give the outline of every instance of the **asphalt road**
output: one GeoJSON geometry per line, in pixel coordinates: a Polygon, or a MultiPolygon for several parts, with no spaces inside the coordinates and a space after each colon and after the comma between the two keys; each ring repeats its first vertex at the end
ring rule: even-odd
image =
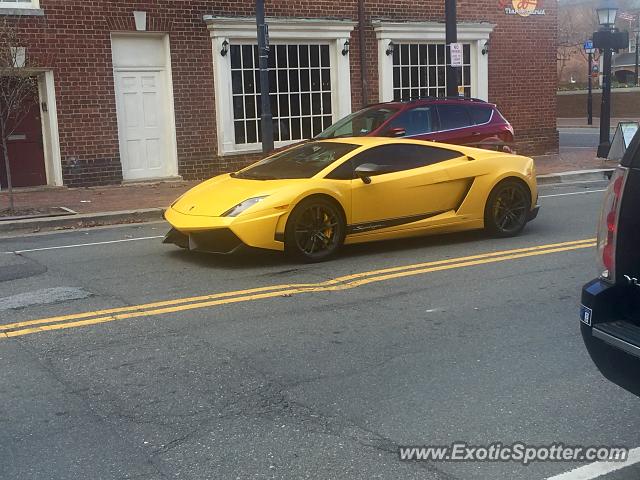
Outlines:
{"type": "MultiPolygon", "coordinates": [[[[561,148],[594,148],[598,146],[599,142],[599,127],[580,127],[578,128],[558,128],[559,134],[559,143],[561,148]]],[[[616,125],[611,128],[611,139],[613,139],[616,125]]]]}
{"type": "MultiPolygon", "coordinates": [[[[196,255],[159,243],[165,225],[125,226],[0,240],[0,265],[0,329],[11,336],[0,335],[0,477],[4,479],[344,479],[544,479],[585,465],[578,463],[539,462],[526,466],[513,462],[400,462],[399,445],[445,445],[458,440],[475,445],[497,443],[640,446],[639,399],[604,380],[589,360],[579,335],[578,308],[580,286],[598,273],[592,243],[603,185],[544,187],[541,214],[518,238],[499,240],[470,233],[348,247],[335,261],[305,266],[289,262],[279,254],[258,252],[230,257],[196,255]]],[[[609,480],[639,478],[638,466],[631,466],[603,477],[609,480]]]]}

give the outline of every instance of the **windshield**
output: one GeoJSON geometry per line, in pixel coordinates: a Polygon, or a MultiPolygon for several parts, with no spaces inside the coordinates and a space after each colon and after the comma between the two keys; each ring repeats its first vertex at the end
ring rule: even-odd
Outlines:
{"type": "Polygon", "coordinates": [[[294,147],[266,158],[252,166],[233,175],[232,177],[262,180],[304,178],[310,178],[348,153],[359,147],[359,145],[333,142],[311,142],[294,147]]]}
{"type": "Polygon", "coordinates": [[[365,136],[381,126],[392,115],[396,113],[397,109],[387,106],[379,106],[361,110],[346,117],[337,122],[319,134],[316,138],[321,139],[325,139],[341,137],[365,136]]]}

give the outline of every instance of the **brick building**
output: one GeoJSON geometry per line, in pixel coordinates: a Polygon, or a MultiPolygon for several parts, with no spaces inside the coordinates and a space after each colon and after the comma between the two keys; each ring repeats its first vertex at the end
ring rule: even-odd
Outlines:
{"type": "MultiPolygon", "coordinates": [[[[181,176],[186,179],[202,178],[249,163],[259,151],[259,109],[254,2],[247,0],[0,0],[0,14],[18,24],[28,63],[39,80],[40,106],[25,134],[15,135],[11,142],[14,176],[27,185],[39,184],[85,186],[181,176]]],[[[310,136],[364,104],[390,100],[395,97],[444,94],[444,1],[363,0],[363,16],[359,16],[358,0],[272,1],[266,3],[271,45],[271,90],[277,146],[310,136]],[[365,41],[361,47],[360,27],[365,41]]],[[[466,94],[496,103],[515,128],[519,152],[538,153],[556,149],[556,43],[557,1],[529,2],[519,12],[503,0],[458,0],[459,39],[464,45],[463,82],[466,94]]]]}

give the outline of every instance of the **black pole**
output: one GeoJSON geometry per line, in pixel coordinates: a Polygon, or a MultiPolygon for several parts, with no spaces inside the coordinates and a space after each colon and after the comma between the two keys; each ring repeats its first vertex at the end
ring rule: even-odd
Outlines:
{"type": "Polygon", "coordinates": [[[602,98],[600,114],[600,141],[597,152],[597,157],[602,158],[607,158],[610,147],[610,106],[611,84],[611,70],[612,50],[608,44],[603,50],[603,71],[602,98]]]}
{"type": "Polygon", "coordinates": [[[268,26],[265,21],[264,0],[256,0],[256,17],[258,41],[259,61],[261,96],[261,123],[262,145],[263,154],[274,150],[273,126],[269,94],[270,90],[269,85],[268,59],[269,53],[269,49],[268,26]]]}
{"type": "Polygon", "coordinates": [[[368,65],[365,44],[365,17],[364,0],[358,0],[358,21],[360,61],[361,89],[361,95],[362,107],[369,105],[368,81],[367,77],[368,65]]]}
{"type": "Polygon", "coordinates": [[[447,65],[446,69],[447,79],[446,91],[448,97],[454,97],[458,96],[458,67],[451,67],[450,45],[453,43],[457,43],[457,23],[456,0],[445,0],[445,23],[446,31],[445,35],[446,51],[447,65]]]}
{"type": "Polygon", "coordinates": [[[593,125],[593,109],[592,86],[592,71],[593,55],[590,51],[588,54],[588,85],[587,108],[587,121],[588,125],[593,125]]]}
{"type": "Polygon", "coordinates": [[[639,79],[638,81],[639,73],[639,55],[638,46],[640,42],[640,30],[638,30],[634,33],[636,33],[635,46],[635,81],[634,83],[636,87],[639,86],[639,79]]]}

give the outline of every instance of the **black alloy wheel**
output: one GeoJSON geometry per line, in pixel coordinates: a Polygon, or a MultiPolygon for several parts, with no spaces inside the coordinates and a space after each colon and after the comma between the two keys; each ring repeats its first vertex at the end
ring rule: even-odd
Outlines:
{"type": "Polygon", "coordinates": [[[531,197],[528,188],[520,182],[515,180],[506,180],[497,185],[491,193],[489,197],[485,211],[485,227],[491,234],[501,237],[508,237],[517,235],[523,230],[527,222],[528,215],[531,207],[531,197]]]}
{"type": "Polygon", "coordinates": [[[308,262],[316,262],[325,260],[335,253],[343,243],[346,229],[342,213],[332,201],[321,198],[313,198],[303,201],[295,207],[287,223],[285,234],[285,251],[308,262]]]}

